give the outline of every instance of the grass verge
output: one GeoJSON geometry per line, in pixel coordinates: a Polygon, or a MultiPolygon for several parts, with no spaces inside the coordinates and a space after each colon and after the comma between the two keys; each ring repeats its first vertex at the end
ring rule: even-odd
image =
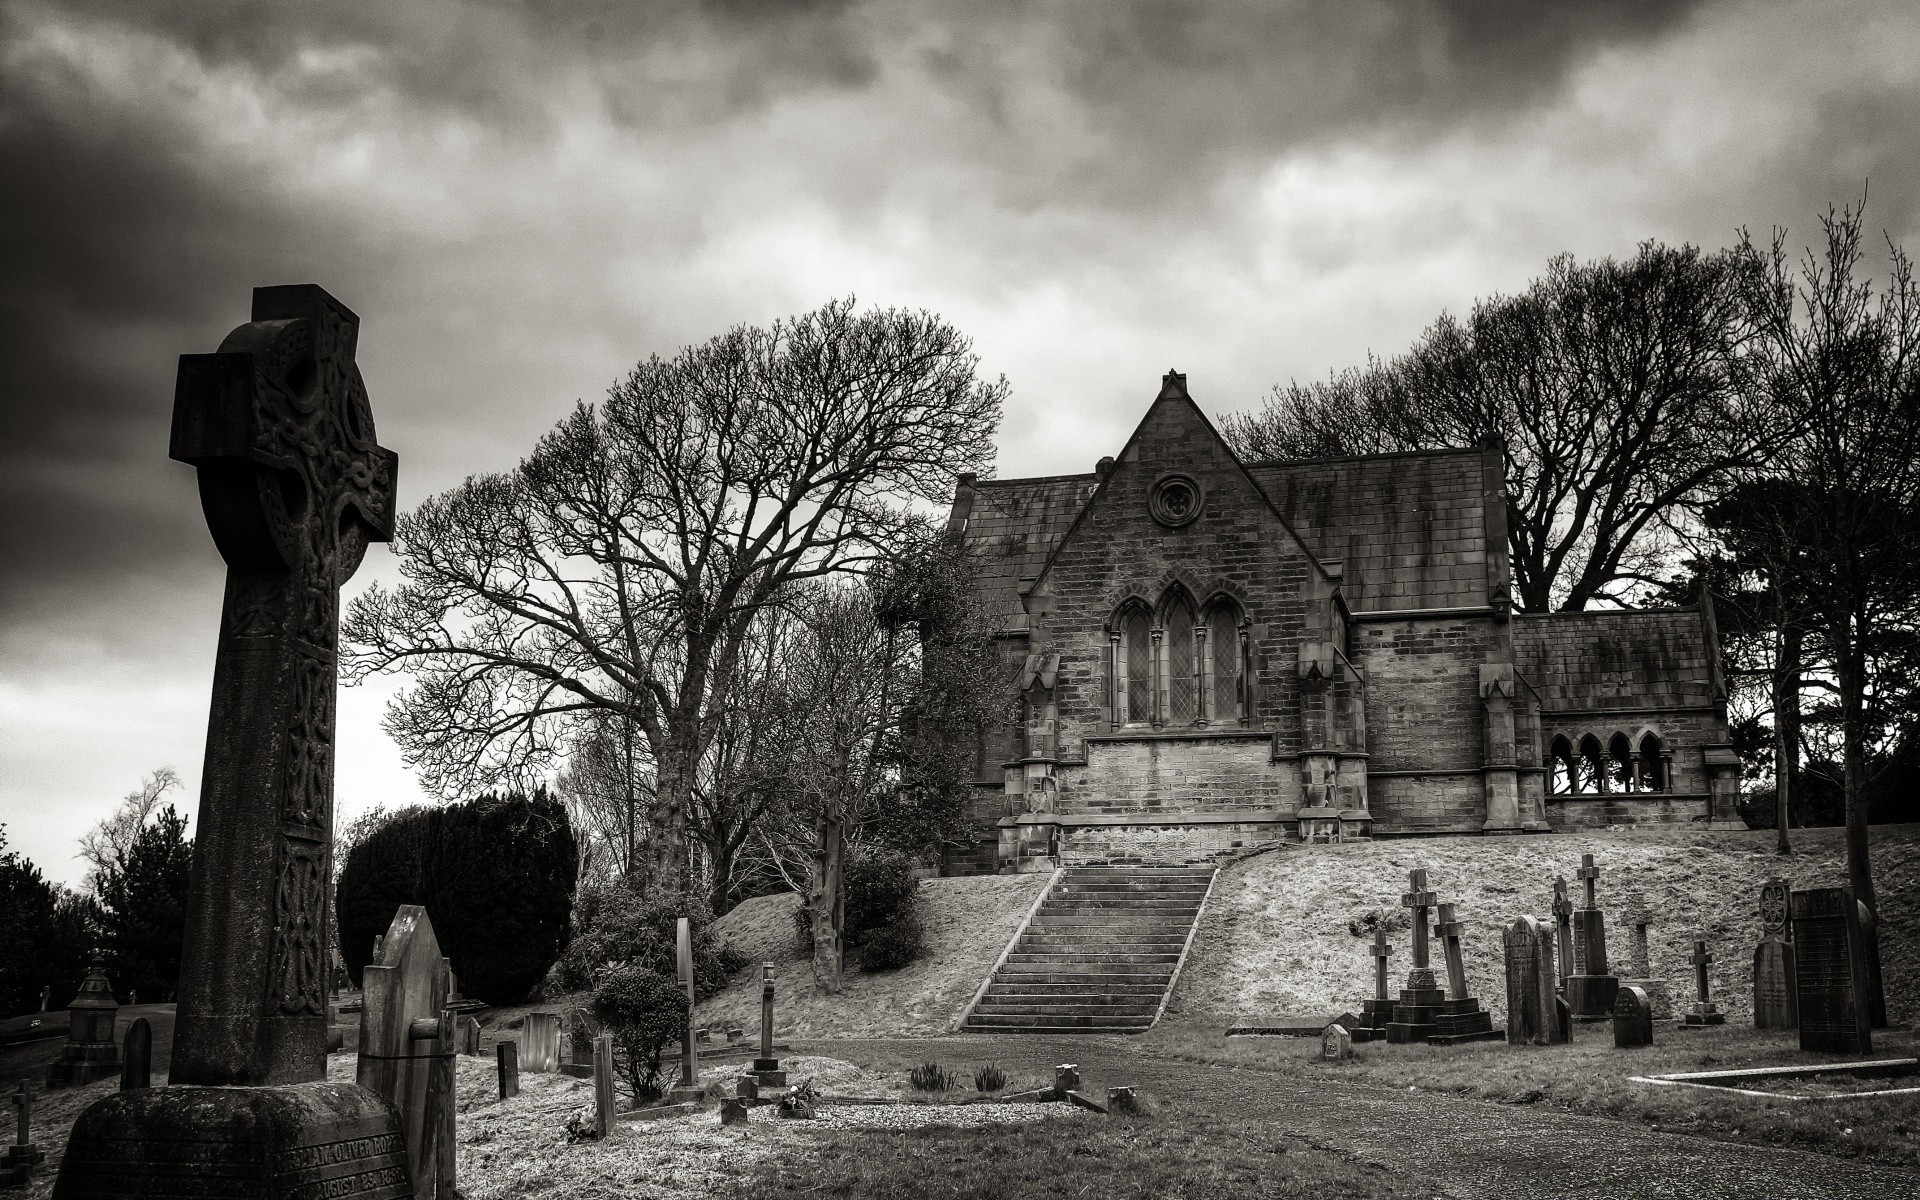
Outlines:
{"type": "MultiPolygon", "coordinates": [[[[1764,1066],[1792,1066],[1845,1061],[1845,1056],[1801,1053],[1793,1035],[1728,1026],[1682,1032],[1667,1024],[1656,1028],[1656,1045],[1628,1051],[1614,1048],[1610,1024],[1576,1025],[1572,1044],[1549,1047],[1511,1047],[1502,1041],[1452,1046],[1392,1046],[1379,1042],[1356,1045],[1351,1062],[1319,1062],[1319,1039],[1226,1039],[1216,1026],[1164,1025],[1142,1039],[1142,1051],[1187,1061],[1216,1063],[1393,1088],[1455,1094],[1507,1104],[1539,1104],[1723,1140],[1790,1148],[1908,1167],[1920,1165],[1920,1096],[1873,1098],[1826,1103],[1722,1095],[1693,1088],[1658,1087],[1630,1082],[1632,1076],[1764,1066]]],[[[1912,1056],[1914,1043],[1910,1033],[1876,1033],[1876,1059],[1912,1056]]]]}

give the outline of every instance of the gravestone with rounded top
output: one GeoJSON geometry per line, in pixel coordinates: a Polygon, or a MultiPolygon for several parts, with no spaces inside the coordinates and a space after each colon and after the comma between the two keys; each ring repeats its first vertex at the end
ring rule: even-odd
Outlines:
{"type": "Polygon", "coordinates": [[[355,572],[368,545],[392,535],[397,458],[376,441],[370,405],[355,359],[359,318],[317,285],[256,288],[250,321],[229,334],[216,353],[181,356],[173,415],[171,457],[194,466],[209,531],[227,567],[184,931],[169,1086],[120,1092],[95,1104],[76,1119],[55,1187],[55,1197],[204,1195],[207,1177],[220,1175],[224,1195],[330,1198],[411,1194],[399,1116],[391,1102],[356,1085],[327,1083],[326,934],[331,840],[339,587],[355,572]]]}
{"type": "Polygon", "coordinates": [[[1636,1048],[1653,1044],[1653,1015],[1649,997],[1642,988],[1625,983],[1617,991],[1613,1021],[1615,1048],[1636,1048]]]}
{"type": "Polygon", "coordinates": [[[456,1019],[449,1006],[452,978],[426,910],[418,905],[400,905],[385,935],[381,960],[365,968],[356,1079],[360,1086],[395,1103],[402,1117],[416,1200],[454,1200],[454,1164],[456,1019]]]}

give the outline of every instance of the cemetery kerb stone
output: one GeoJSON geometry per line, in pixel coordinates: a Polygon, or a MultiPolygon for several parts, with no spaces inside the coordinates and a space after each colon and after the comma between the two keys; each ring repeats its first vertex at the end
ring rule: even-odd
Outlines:
{"type": "Polygon", "coordinates": [[[339,588],[356,570],[368,544],[392,536],[397,456],[377,443],[370,405],[355,360],[358,317],[317,285],[256,288],[249,322],[231,332],[215,353],[180,357],[169,454],[196,467],[204,514],[227,569],[186,916],[169,1087],[118,1092],[83,1111],[73,1127],[53,1196],[200,1195],[208,1172],[222,1172],[230,1196],[404,1196],[410,1190],[400,1118],[391,1102],[355,1085],[326,1083],[325,931],[333,812],[333,761],[339,588]]]}
{"type": "Polygon", "coordinates": [[[1597,904],[1596,887],[1599,871],[1591,854],[1583,854],[1581,867],[1577,874],[1583,885],[1583,904],[1572,913],[1574,923],[1580,931],[1580,945],[1583,953],[1579,972],[1566,978],[1566,1001],[1575,1020],[1611,1020],[1619,979],[1609,972],[1604,916],[1597,904]]]}
{"type": "Polygon", "coordinates": [[[1401,905],[1413,911],[1413,963],[1387,1029],[1387,1041],[1393,1045],[1426,1040],[1435,1031],[1434,1016],[1442,1009],[1446,996],[1430,966],[1428,911],[1437,904],[1437,894],[1428,887],[1428,871],[1418,867],[1409,873],[1410,890],[1402,896],[1401,905]]]}
{"type": "Polygon", "coordinates": [[[1555,1014],[1559,999],[1557,994],[1553,927],[1530,916],[1521,915],[1503,930],[1504,963],[1507,981],[1507,1039],[1510,1045],[1550,1045],[1565,1042],[1564,1027],[1555,1014]]]}
{"type": "Polygon", "coordinates": [[[1800,1047],[1807,1051],[1871,1054],[1871,1011],[1865,1000],[1870,986],[1858,906],[1849,887],[1794,890],[1790,894],[1789,916],[1794,936],[1796,997],[1800,1047]]]}
{"type": "Polygon", "coordinates": [[[1725,1018],[1710,998],[1708,968],[1713,959],[1705,939],[1697,938],[1694,943],[1694,948],[1691,960],[1695,968],[1696,1000],[1682,1019],[1683,1027],[1704,1027],[1724,1024],[1725,1018]]]}
{"type": "Polygon", "coordinates": [[[1760,892],[1759,907],[1764,934],[1754,953],[1752,981],[1755,1028],[1766,1029],[1795,1029],[1798,1024],[1795,984],[1796,966],[1794,948],[1790,940],[1789,899],[1791,885],[1785,878],[1767,879],[1760,892]]]}
{"type": "Polygon", "coordinates": [[[1613,1018],[1615,1048],[1636,1048],[1653,1044],[1653,1015],[1650,998],[1643,988],[1623,983],[1617,992],[1613,1018]]]}
{"type": "Polygon", "coordinates": [[[381,960],[365,968],[356,1082],[363,1088],[394,1103],[401,1113],[415,1200],[454,1200],[456,1017],[449,1006],[453,975],[441,954],[428,912],[419,905],[400,905],[385,935],[381,960]]]}
{"type": "Polygon", "coordinates": [[[1654,915],[1641,892],[1628,894],[1622,920],[1631,930],[1629,973],[1622,981],[1622,986],[1631,985],[1639,988],[1646,994],[1654,1019],[1669,1019],[1673,1014],[1667,982],[1664,978],[1652,978],[1647,929],[1654,921],[1654,915]]]}

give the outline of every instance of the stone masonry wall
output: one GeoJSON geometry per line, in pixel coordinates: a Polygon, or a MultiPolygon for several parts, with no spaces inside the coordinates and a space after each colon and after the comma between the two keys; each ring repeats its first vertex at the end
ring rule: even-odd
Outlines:
{"type": "Polygon", "coordinates": [[[1195,739],[1090,741],[1086,765],[1063,765],[1059,770],[1059,812],[1090,815],[1163,814],[1196,811],[1278,810],[1290,816],[1302,801],[1298,770],[1293,761],[1271,762],[1271,743],[1265,739],[1195,739]]]}
{"type": "Polygon", "coordinates": [[[1479,667],[1496,647],[1496,632],[1492,616],[1358,623],[1353,631],[1354,661],[1367,675],[1369,773],[1415,770],[1477,768],[1484,763],[1485,709],[1479,694],[1479,667]]]}
{"type": "Polygon", "coordinates": [[[1065,865],[1180,865],[1233,854],[1243,849],[1284,836],[1282,826],[1249,822],[1245,823],[1180,826],[1109,826],[1078,827],[1061,831],[1060,858],[1065,865]]]}

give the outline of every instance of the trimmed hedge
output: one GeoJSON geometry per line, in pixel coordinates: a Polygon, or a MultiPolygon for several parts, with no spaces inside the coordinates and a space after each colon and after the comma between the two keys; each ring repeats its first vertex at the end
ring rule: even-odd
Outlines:
{"type": "Polygon", "coordinates": [[[335,898],[342,955],[356,980],[371,959],[373,938],[386,931],[399,904],[414,903],[426,907],[444,955],[450,959],[463,994],[500,1006],[525,1001],[569,943],[572,900],[578,868],[578,843],[563,804],[542,789],[531,797],[487,795],[466,803],[399,811],[355,845],[342,869],[335,898]]]}

